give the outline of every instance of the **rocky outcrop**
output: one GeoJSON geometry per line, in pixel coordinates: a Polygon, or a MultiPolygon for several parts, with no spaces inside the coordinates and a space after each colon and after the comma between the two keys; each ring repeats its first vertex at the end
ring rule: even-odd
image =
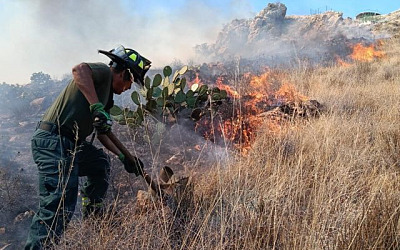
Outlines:
{"type": "Polygon", "coordinates": [[[338,55],[343,56],[351,52],[347,49],[349,43],[360,42],[368,42],[380,37],[379,34],[373,32],[374,24],[361,22],[350,18],[343,18],[343,13],[330,11],[320,14],[305,16],[286,16],[287,7],[281,3],[271,3],[252,19],[237,19],[226,25],[219,34],[214,44],[203,44],[196,47],[198,54],[208,58],[212,61],[220,61],[229,60],[236,57],[251,59],[258,59],[263,58],[264,63],[283,64],[293,59],[320,62],[338,55]]]}
{"type": "Polygon", "coordinates": [[[375,18],[374,27],[373,29],[376,34],[386,34],[390,36],[393,36],[400,37],[400,10],[392,12],[386,15],[380,15],[376,17],[375,18]]]}
{"type": "Polygon", "coordinates": [[[275,4],[268,4],[267,8],[261,11],[249,24],[250,32],[248,38],[249,42],[262,39],[264,36],[264,34],[268,34],[272,37],[279,37],[282,33],[282,25],[285,19],[287,9],[285,5],[280,3],[275,4]]]}

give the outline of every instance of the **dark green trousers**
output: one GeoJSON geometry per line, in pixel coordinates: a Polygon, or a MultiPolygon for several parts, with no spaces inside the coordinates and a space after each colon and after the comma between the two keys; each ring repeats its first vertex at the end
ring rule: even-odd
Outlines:
{"type": "Polygon", "coordinates": [[[92,204],[101,203],[105,196],[108,186],[108,180],[110,169],[110,159],[103,151],[86,142],[76,146],[75,143],[67,138],[45,130],[37,129],[34,134],[32,140],[32,152],[33,158],[38,167],[39,185],[39,210],[33,217],[25,249],[42,249],[55,243],[64,230],[73,215],[77,201],[78,189],[78,180],[79,176],[87,176],[87,181],[83,187],[82,193],[88,197],[92,204]]]}

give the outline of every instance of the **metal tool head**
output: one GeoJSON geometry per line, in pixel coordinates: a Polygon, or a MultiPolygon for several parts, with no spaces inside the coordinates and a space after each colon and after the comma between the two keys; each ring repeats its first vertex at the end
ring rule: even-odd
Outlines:
{"type": "Polygon", "coordinates": [[[159,178],[163,183],[167,183],[169,182],[171,178],[174,174],[173,170],[169,167],[168,166],[164,166],[160,171],[159,178]]]}

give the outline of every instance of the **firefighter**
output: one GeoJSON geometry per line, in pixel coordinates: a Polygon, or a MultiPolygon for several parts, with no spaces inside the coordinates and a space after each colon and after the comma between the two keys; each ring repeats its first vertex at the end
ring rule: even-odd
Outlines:
{"type": "Polygon", "coordinates": [[[103,202],[108,186],[108,181],[110,169],[110,157],[101,149],[97,148],[85,139],[94,131],[102,144],[119,158],[128,172],[133,173],[137,176],[143,172],[143,163],[137,158],[130,160],[121,153],[106,136],[102,136],[111,130],[112,123],[109,111],[113,104],[113,94],[119,94],[131,88],[133,81],[144,86],[144,77],[152,63],[134,50],[125,48],[121,45],[110,51],[98,50],[112,60],[109,65],[101,63],[81,63],[72,68],[73,78],[46,112],[34,132],[31,143],[33,158],[38,167],[39,187],[39,210],[33,217],[25,249],[41,249],[55,244],[73,215],[77,201],[78,191],[78,176],[87,176],[87,180],[82,189],[82,207],[83,215],[98,214],[102,211],[103,202]]]}

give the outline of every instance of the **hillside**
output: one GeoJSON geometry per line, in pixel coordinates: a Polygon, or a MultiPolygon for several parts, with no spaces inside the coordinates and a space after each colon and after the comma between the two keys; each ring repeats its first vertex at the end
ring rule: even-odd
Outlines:
{"type": "Polygon", "coordinates": [[[270,4],[252,19],[237,19],[226,25],[224,27],[213,44],[203,44],[196,47],[198,54],[207,58],[211,55],[211,61],[226,61],[236,57],[255,60],[257,64],[261,64],[265,66],[288,65],[294,60],[306,60],[315,63],[325,63],[330,61],[337,55],[344,57],[350,53],[349,45],[356,42],[371,43],[380,38],[387,38],[399,32],[398,20],[398,12],[380,16],[377,22],[364,22],[349,18],[343,18],[343,13],[330,11],[319,14],[304,16],[286,16],[287,7],[281,3],[270,4]]]}
{"type": "Polygon", "coordinates": [[[389,34],[393,36],[397,36],[398,37],[400,33],[400,10],[398,10],[393,12],[386,15],[378,16],[374,25],[374,30],[379,34],[385,33],[389,34]]]}

